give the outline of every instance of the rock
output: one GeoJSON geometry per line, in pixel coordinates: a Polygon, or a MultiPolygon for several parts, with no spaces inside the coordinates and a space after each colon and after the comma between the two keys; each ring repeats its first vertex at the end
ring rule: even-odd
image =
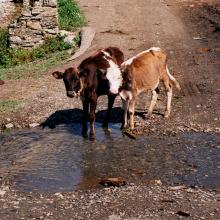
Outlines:
{"type": "Polygon", "coordinates": [[[6,192],[5,190],[1,190],[0,188],[0,196],[4,196],[6,192]]]}
{"type": "Polygon", "coordinates": [[[39,15],[41,12],[39,8],[34,8],[32,11],[32,15],[39,15]]]}
{"type": "Polygon", "coordinates": [[[45,32],[49,34],[55,35],[58,34],[58,30],[56,29],[44,29],[44,33],[45,32]]]}
{"type": "Polygon", "coordinates": [[[73,40],[75,39],[76,35],[76,33],[72,32],[64,31],[66,30],[61,30],[60,32],[60,36],[63,37],[64,42],[71,44],[75,43],[74,42],[73,40]]]}
{"type": "Polygon", "coordinates": [[[32,16],[30,12],[31,11],[26,11],[26,10],[22,12],[22,15],[26,17],[31,17],[32,16]]]}
{"type": "Polygon", "coordinates": [[[63,199],[64,198],[62,194],[60,193],[56,193],[53,195],[55,195],[60,198],[63,199]]]}
{"type": "Polygon", "coordinates": [[[45,2],[44,0],[44,5],[47,6],[52,7],[56,7],[57,5],[57,4],[56,0],[46,0],[45,2]]]}
{"type": "Polygon", "coordinates": [[[15,126],[11,123],[9,123],[5,125],[6,130],[7,129],[10,129],[14,127],[15,126]]]}
{"type": "Polygon", "coordinates": [[[20,37],[16,36],[10,36],[9,39],[11,42],[16,43],[21,43],[22,41],[20,37]]]}
{"type": "Polygon", "coordinates": [[[38,21],[27,21],[27,27],[35,30],[40,30],[41,28],[40,22],[38,21]]]}
{"type": "Polygon", "coordinates": [[[111,186],[118,187],[123,186],[127,184],[125,180],[121,177],[115,177],[111,178],[103,179],[98,183],[104,186],[109,186],[107,187],[111,186]]]}
{"type": "Polygon", "coordinates": [[[173,186],[169,187],[171,191],[172,190],[179,190],[187,188],[183,185],[178,185],[180,186],[173,186]]]}
{"type": "Polygon", "coordinates": [[[179,211],[175,214],[181,215],[179,216],[189,217],[191,215],[189,213],[181,211],[179,211]]]}
{"type": "Polygon", "coordinates": [[[29,124],[29,128],[33,128],[39,126],[41,124],[37,123],[31,123],[33,124],[29,124]]]}

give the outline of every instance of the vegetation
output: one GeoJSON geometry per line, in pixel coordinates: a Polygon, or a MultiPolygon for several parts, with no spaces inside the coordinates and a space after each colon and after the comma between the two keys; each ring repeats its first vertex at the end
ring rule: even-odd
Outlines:
{"type": "Polygon", "coordinates": [[[19,101],[7,99],[5,100],[0,100],[0,113],[6,112],[13,111],[20,107],[21,105],[21,103],[19,101]]]}
{"type": "MultiPolygon", "coordinates": [[[[48,38],[42,46],[36,48],[30,49],[10,49],[8,43],[8,29],[0,29],[0,79],[17,79],[29,76],[33,77],[37,77],[44,71],[55,65],[58,65],[63,62],[64,59],[68,58],[69,55],[67,50],[71,48],[73,52],[75,48],[74,43],[72,44],[64,42],[63,38],[59,37],[53,38],[48,38]],[[32,74],[28,74],[28,72],[32,74]]],[[[58,0],[58,7],[59,25],[61,29],[70,30],[74,30],[79,27],[85,25],[85,17],[81,12],[75,1],[71,0],[58,0]]],[[[77,45],[79,40],[77,37],[75,40],[75,45],[77,45]]]]}
{"type": "Polygon", "coordinates": [[[58,9],[59,23],[60,29],[63,29],[71,31],[71,30],[75,30],[76,28],[84,26],[86,23],[85,18],[75,1],[71,0],[58,0],[58,9]]]}

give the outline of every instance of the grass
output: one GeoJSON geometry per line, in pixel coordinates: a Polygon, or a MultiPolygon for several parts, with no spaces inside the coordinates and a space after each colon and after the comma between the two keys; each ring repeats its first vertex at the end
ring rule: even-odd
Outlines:
{"type": "Polygon", "coordinates": [[[2,113],[14,111],[17,110],[20,106],[21,108],[21,102],[17,101],[18,100],[4,99],[0,99],[0,113],[2,113]]]}
{"type": "Polygon", "coordinates": [[[78,6],[74,0],[58,0],[58,15],[59,25],[60,29],[63,29],[71,31],[77,30],[75,29],[86,25],[86,22],[85,17],[78,6]]]}
{"type": "Polygon", "coordinates": [[[36,79],[42,76],[45,72],[51,68],[59,65],[65,63],[65,61],[69,56],[68,52],[66,51],[60,51],[62,52],[58,52],[54,53],[46,58],[39,61],[39,60],[21,65],[16,66],[9,68],[4,68],[0,69],[0,79],[5,80],[7,79],[14,80],[22,79],[27,78],[34,78],[36,79]]]}

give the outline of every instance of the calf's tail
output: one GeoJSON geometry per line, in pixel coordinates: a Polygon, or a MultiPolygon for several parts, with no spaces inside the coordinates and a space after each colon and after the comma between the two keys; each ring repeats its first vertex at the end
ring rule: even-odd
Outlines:
{"type": "Polygon", "coordinates": [[[175,76],[172,76],[169,70],[167,65],[166,64],[166,69],[168,76],[171,81],[180,92],[181,88],[179,82],[173,77],[175,76]]]}

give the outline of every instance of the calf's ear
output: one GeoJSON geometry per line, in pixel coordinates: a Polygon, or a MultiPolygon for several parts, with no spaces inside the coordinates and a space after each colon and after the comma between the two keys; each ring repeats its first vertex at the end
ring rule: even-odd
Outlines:
{"type": "Polygon", "coordinates": [[[63,73],[58,71],[56,71],[51,74],[57,79],[62,79],[63,77],[63,73]]]}

